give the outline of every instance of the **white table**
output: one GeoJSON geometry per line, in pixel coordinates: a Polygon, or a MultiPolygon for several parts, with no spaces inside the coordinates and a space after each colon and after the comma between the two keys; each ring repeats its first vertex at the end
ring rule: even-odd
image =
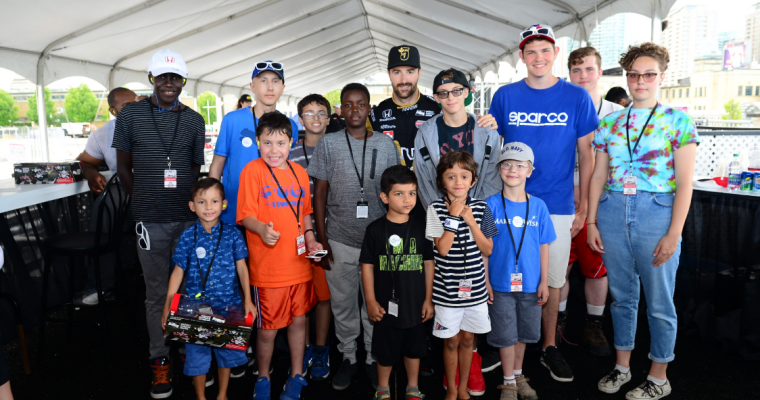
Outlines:
{"type": "Polygon", "coordinates": [[[757,190],[747,191],[738,190],[734,191],[730,191],[726,188],[719,185],[713,181],[700,182],[696,180],[693,183],[693,189],[702,191],[706,192],[721,193],[731,195],[735,195],[756,197],[760,197],[760,191],[757,190]]]}
{"type": "MultiPolygon", "coordinates": [[[[68,184],[25,184],[27,185],[15,184],[15,179],[5,179],[0,181],[0,213],[2,213],[37,204],[59,199],[78,194],[84,193],[89,191],[89,187],[86,180],[68,184]]],[[[112,175],[110,171],[101,172],[108,181],[112,175]]]]}

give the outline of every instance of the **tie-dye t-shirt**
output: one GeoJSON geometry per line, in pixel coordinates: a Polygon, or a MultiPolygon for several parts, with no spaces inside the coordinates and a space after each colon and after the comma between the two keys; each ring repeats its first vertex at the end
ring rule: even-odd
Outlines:
{"type": "Polygon", "coordinates": [[[626,129],[627,116],[630,110],[629,134],[630,138],[630,148],[633,149],[641,131],[650,114],[651,109],[635,109],[627,108],[612,113],[603,118],[594,135],[593,146],[598,150],[606,153],[610,156],[609,169],[609,179],[605,188],[614,191],[623,191],[623,177],[632,173],[637,179],[637,190],[650,192],[665,193],[675,192],[676,187],[673,152],[686,145],[700,142],[695,124],[689,115],[684,112],[660,103],[646,128],[644,135],[634,153],[632,162],[627,148],[626,129]]]}

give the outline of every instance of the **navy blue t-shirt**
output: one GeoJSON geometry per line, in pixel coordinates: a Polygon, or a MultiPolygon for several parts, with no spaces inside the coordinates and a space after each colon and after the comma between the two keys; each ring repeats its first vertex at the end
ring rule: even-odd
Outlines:
{"type": "Polygon", "coordinates": [[[526,191],[544,200],[551,214],[566,215],[574,214],[574,197],[573,180],[575,161],[575,151],[578,139],[594,132],[598,126],[599,121],[592,99],[585,89],[560,79],[555,85],[546,89],[533,89],[523,80],[499,88],[493,98],[489,111],[498,124],[498,131],[504,138],[504,142],[522,142],[531,147],[535,157],[534,170],[531,177],[527,179],[526,191]]]}

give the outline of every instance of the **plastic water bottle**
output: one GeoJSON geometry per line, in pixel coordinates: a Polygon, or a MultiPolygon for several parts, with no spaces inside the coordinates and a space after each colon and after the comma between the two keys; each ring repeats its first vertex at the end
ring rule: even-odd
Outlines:
{"type": "Polygon", "coordinates": [[[755,145],[749,156],[749,171],[760,171],[760,145],[755,145]]]}
{"type": "Polygon", "coordinates": [[[729,170],[728,191],[735,191],[740,189],[741,181],[742,170],[741,165],[739,158],[739,154],[734,154],[733,159],[729,165],[729,170]]]}

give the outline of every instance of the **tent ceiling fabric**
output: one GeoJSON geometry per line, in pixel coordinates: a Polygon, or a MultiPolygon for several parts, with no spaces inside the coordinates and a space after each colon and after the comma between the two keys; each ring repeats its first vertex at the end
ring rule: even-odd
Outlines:
{"type": "Polygon", "coordinates": [[[108,87],[134,82],[147,83],[146,72],[149,58],[156,50],[168,48],[183,54],[191,76],[185,89],[193,95],[209,90],[219,94],[238,94],[247,88],[254,62],[269,59],[283,62],[285,68],[286,96],[292,100],[313,92],[321,93],[385,70],[388,52],[393,45],[410,44],[420,48],[423,70],[420,84],[430,86],[433,76],[441,69],[455,67],[475,77],[497,69],[500,61],[514,63],[519,31],[533,23],[552,25],[556,36],[587,40],[596,22],[621,12],[632,12],[652,17],[654,7],[663,18],[676,0],[538,0],[530,1],[476,0],[220,0],[124,0],[119,2],[39,0],[4,4],[0,22],[6,32],[17,32],[0,36],[0,67],[12,70],[36,83],[39,56],[46,55],[40,66],[46,83],[70,76],[87,76],[108,87]]]}

